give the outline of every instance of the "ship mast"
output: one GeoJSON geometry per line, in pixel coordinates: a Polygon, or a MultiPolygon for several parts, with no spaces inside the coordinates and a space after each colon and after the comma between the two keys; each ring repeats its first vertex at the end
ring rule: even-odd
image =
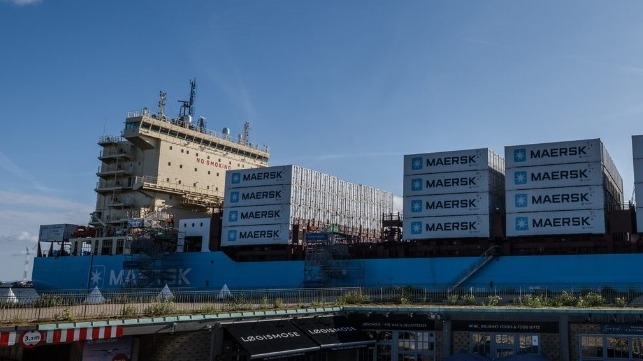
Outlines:
{"type": "Polygon", "coordinates": [[[182,102],[179,114],[179,119],[185,121],[185,117],[189,121],[185,122],[188,123],[194,115],[194,106],[196,95],[196,78],[190,80],[190,95],[189,100],[185,101],[186,100],[179,100],[180,104],[182,102]]]}

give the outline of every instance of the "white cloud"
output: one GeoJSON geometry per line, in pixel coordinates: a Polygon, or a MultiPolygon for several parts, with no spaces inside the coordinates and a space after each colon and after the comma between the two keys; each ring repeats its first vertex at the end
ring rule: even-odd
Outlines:
{"type": "Polygon", "coordinates": [[[12,3],[19,6],[24,6],[29,5],[36,4],[41,2],[41,0],[2,0],[3,2],[7,2],[12,3]]]}

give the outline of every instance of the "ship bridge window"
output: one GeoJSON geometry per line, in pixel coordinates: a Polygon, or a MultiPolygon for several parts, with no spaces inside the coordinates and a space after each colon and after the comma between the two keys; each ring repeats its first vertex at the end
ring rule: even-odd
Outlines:
{"type": "Polygon", "coordinates": [[[134,131],[138,130],[140,126],[140,122],[130,122],[126,123],[126,130],[133,131],[134,131]]]}
{"type": "Polygon", "coordinates": [[[102,243],[101,253],[99,254],[103,255],[107,255],[111,254],[112,242],[112,240],[110,239],[104,239],[102,243]]]}
{"type": "Polygon", "coordinates": [[[115,254],[123,254],[125,241],[123,240],[125,239],[118,239],[116,242],[116,247],[115,254]]]}

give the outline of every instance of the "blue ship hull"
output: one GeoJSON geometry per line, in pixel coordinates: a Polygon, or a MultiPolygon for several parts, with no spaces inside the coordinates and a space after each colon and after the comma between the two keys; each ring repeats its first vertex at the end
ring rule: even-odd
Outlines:
{"type": "MultiPolygon", "coordinates": [[[[514,287],[518,288],[545,287],[639,288],[643,284],[641,277],[636,270],[643,262],[643,254],[590,254],[586,255],[518,256],[498,256],[485,265],[464,282],[459,287],[488,288],[492,282],[495,287],[514,287]]],[[[222,252],[202,253],[177,253],[170,256],[175,268],[169,270],[170,278],[167,285],[174,287],[204,289],[219,289],[225,284],[231,289],[270,289],[307,287],[306,274],[310,274],[311,268],[307,269],[304,261],[279,261],[235,262],[222,252]]],[[[369,259],[344,261],[342,274],[323,285],[331,287],[367,286],[371,287],[406,286],[436,289],[445,289],[453,284],[459,277],[479,261],[477,257],[443,257],[432,258],[369,259]]],[[[97,286],[101,289],[118,289],[135,277],[136,270],[123,269],[124,255],[119,255],[96,256],[40,257],[34,259],[33,278],[34,287],[38,290],[87,289],[97,286]]]]}

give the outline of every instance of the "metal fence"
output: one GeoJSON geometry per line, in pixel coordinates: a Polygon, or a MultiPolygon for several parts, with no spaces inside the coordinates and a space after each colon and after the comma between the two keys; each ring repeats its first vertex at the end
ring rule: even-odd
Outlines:
{"type": "Polygon", "coordinates": [[[48,322],[72,322],[77,321],[169,316],[174,315],[216,314],[246,311],[339,306],[351,304],[372,305],[401,305],[410,307],[433,306],[515,306],[536,308],[543,307],[643,307],[643,292],[641,287],[619,288],[606,287],[598,289],[560,286],[552,288],[461,288],[451,291],[409,287],[355,288],[278,289],[266,290],[230,290],[160,289],[125,289],[104,291],[92,290],[73,290],[39,293],[30,288],[4,289],[0,293],[0,325],[11,325],[48,322]]]}

